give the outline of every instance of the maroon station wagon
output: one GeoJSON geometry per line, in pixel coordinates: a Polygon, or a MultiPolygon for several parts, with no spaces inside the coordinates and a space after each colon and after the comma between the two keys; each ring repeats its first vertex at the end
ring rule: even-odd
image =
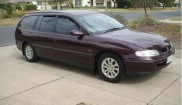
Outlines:
{"type": "Polygon", "coordinates": [[[156,71],[165,67],[171,63],[175,50],[171,42],[166,38],[162,36],[152,33],[146,33],[133,31],[129,29],[114,19],[110,17],[100,13],[82,10],[65,10],[63,11],[45,11],[30,13],[24,16],[19,23],[16,29],[15,35],[16,39],[16,44],[18,48],[23,52],[23,54],[29,62],[33,62],[37,61],[39,57],[54,60],[59,61],[73,65],[79,66],[85,68],[90,69],[94,72],[98,71],[101,77],[105,80],[109,82],[117,82],[123,79],[130,74],[139,74],[150,73],[156,71]]]}

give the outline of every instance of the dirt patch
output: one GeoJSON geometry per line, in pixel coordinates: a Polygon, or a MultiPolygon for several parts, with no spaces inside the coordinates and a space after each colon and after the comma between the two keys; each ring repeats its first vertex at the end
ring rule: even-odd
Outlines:
{"type": "Polygon", "coordinates": [[[0,26],[6,26],[13,25],[17,25],[20,20],[20,18],[10,18],[6,19],[0,19],[0,26]]]}
{"type": "Polygon", "coordinates": [[[162,23],[156,26],[151,26],[139,27],[136,29],[137,31],[150,32],[156,33],[168,38],[171,42],[172,41],[173,44],[176,50],[176,52],[175,56],[177,57],[181,57],[181,24],[174,24],[166,23],[162,23]]]}

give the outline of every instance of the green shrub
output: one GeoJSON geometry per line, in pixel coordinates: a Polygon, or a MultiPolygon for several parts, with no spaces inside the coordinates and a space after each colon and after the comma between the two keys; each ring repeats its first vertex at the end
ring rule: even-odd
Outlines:
{"type": "Polygon", "coordinates": [[[20,4],[19,3],[15,3],[17,4],[14,4],[16,10],[22,10],[22,8],[20,4]]]}
{"type": "Polygon", "coordinates": [[[5,4],[0,4],[0,9],[5,9],[5,4]]]}
{"type": "Polygon", "coordinates": [[[155,19],[150,16],[146,16],[148,17],[144,16],[144,17],[139,17],[135,20],[131,22],[132,23],[128,25],[132,28],[136,28],[146,26],[155,26],[159,24],[159,22],[155,19]]]}
{"type": "Polygon", "coordinates": [[[5,11],[6,9],[7,14],[9,14],[9,15],[13,13],[13,5],[9,3],[8,2],[5,6],[5,11]]]}
{"type": "Polygon", "coordinates": [[[168,0],[170,1],[166,2],[166,7],[173,7],[175,0],[168,0]]]}
{"type": "Polygon", "coordinates": [[[37,5],[29,4],[24,4],[23,7],[24,10],[37,10],[37,5]]]}
{"type": "Polygon", "coordinates": [[[128,20],[124,19],[124,17],[117,13],[108,13],[105,15],[107,15],[115,19],[121,23],[125,25],[127,24],[127,21],[128,20]]]}

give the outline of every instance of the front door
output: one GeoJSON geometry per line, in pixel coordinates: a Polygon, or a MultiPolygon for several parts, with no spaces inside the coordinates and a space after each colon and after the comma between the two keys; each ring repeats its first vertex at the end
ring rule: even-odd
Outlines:
{"type": "Polygon", "coordinates": [[[70,31],[75,30],[81,30],[77,23],[71,19],[67,17],[65,17],[59,16],[57,19],[56,29],[55,30],[56,34],[54,36],[53,53],[55,58],[68,61],[74,62],[82,64],[88,64],[89,66],[88,60],[94,55],[90,52],[88,51],[88,47],[84,40],[84,36],[80,37],[81,36],[69,35],[70,31]]]}

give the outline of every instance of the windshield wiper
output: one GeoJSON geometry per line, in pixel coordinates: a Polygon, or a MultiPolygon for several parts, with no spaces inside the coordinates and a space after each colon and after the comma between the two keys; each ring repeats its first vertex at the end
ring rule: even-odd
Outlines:
{"type": "Polygon", "coordinates": [[[127,27],[125,26],[123,27],[121,27],[109,29],[105,31],[104,32],[104,33],[113,31],[117,30],[121,30],[127,27]]]}

